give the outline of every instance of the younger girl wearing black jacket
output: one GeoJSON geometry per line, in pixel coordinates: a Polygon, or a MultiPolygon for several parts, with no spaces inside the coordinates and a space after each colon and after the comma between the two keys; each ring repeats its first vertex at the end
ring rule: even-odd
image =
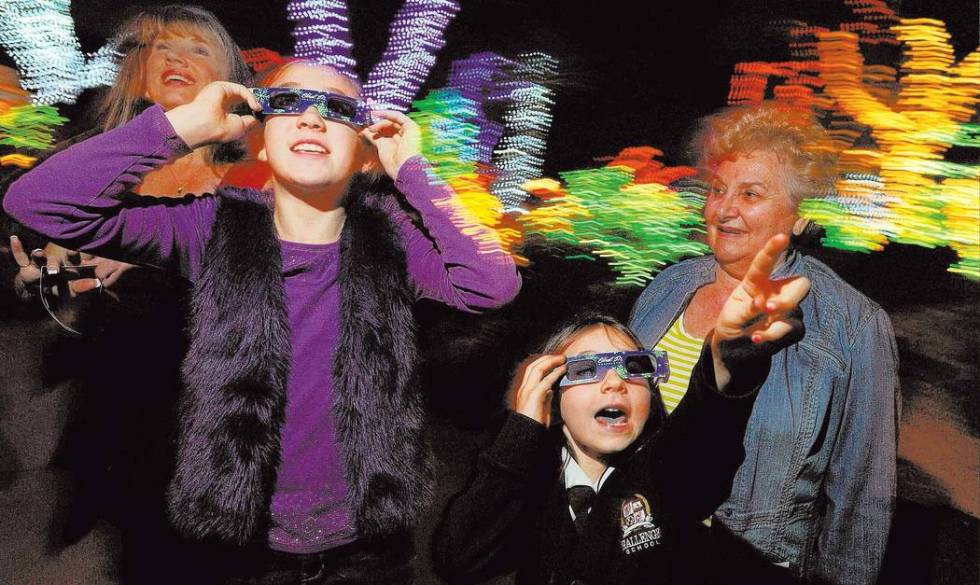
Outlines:
{"type": "Polygon", "coordinates": [[[452,500],[436,533],[434,551],[438,571],[452,583],[474,583],[517,570],[517,584],[571,584],[575,585],[689,583],[704,580],[703,520],[728,495],[733,476],[743,457],[742,436],[758,389],[768,373],[769,356],[784,344],[802,336],[803,328],[793,310],[809,289],[807,279],[768,280],[786,245],[786,237],[777,235],[759,253],[744,281],[728,298],[691,377],[691,389],[676,410],[667,419],[656,385],[666,374],[664,354],[643,350],[635,336],[615,319],[595,315],[578,318],[546,342],[543,355],[529,362],[517,378],[508,416],[494,442],[479,456],[476,472],[467,488],[452,500]]]}

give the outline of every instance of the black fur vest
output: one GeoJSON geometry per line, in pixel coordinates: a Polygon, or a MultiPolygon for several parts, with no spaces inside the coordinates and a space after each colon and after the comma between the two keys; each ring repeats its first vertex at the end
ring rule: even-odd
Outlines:
{"type": "MultiPolygon", "coordinates": [[[[171,519],[180,532],[193,538],[239,544],[264,540],[268,524],[268,508],[276,480],[290,360],[289,332],[281,272],[281,254],[267,196],[253,190],[223,189],[214,230],[205,250],[201,275],[193,288],[189,327],[190,345],[182,369],[184,391],[179,409],[180,425],[176,471],[168,493],[171,519]]],[[[360,536],[384,535],[412,526],[431,495],[431,464],[424,432],[424,407],[417,376],[413,295],[408,283],[405,254],[388,215],[401,212],[390,181],[361,175],[353,178],[345,203],[347,217],[340,241],[340,336],[333,363],[336,430],[345,459],[349,501],[360,536]]]]}

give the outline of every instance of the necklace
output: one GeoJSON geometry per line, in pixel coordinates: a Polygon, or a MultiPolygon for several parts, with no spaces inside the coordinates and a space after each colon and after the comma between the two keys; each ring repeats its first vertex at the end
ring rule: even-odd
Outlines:
{"type": "Polygon", "coordinates": [[[183,183],[179,180],[178,176],[175,172],[172,167],[174,165],[165,165],[168,171],[172,178],[173,182],[176,186],[176,194],[181,197],[184,193],[184,188],[183,183]]]}
{"type": "Polygon", "coordinates": [[[183,157],[163,167],[171,177],[173,189],[177,196],[181,196],[203,186],[205,182],[202,175],[206,170],[208,183],[204,190],[213,190],[216,186],[212,179],[221,177],[221,173],[211,165],[201,160],[188,159],[184,163],[183,157]],[[182,167],[175,170],[177,166],[182,167]]]}

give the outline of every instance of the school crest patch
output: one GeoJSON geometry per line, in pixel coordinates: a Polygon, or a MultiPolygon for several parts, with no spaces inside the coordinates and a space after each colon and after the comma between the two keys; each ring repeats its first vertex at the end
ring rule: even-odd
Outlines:
{"type": "Polygon", "coordinates": [[[645,497],[639,494],[635,494],[623,500],[621,519],[622,536],[620,544],[624,553],[628,555],[658,546],[662,536],[662,529],[654,523],[649,503],[645,497]]]}

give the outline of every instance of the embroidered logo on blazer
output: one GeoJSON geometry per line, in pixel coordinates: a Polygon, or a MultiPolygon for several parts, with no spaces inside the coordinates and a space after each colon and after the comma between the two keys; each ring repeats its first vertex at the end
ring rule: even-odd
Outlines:
{"type": "Polygon", "coordinates": [[[645,497],[639,494],[635,494],[623,500],[621,519],[622,536],[620,544],[624,553],[629,555],[639,551],[652,548],[660,544],[662,529],[654,523],[649,503],[645,497]]]}

